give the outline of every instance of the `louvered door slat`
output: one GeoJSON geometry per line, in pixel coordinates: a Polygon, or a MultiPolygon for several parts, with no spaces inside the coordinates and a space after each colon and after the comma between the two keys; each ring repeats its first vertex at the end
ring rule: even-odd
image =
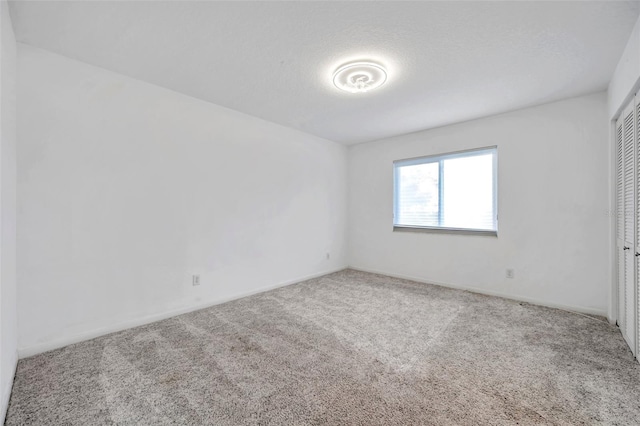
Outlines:
{"type": "Polygon", "coordinates": [[[624,266],[625,262],[625,254],[622,248],[624,244],[624,151],[623,132],[622,117],[616,122],[616,240],[617,286],[617,323],[621,330],[625,330],[625,321],[626,317],[625,308],[625,293],[624,280],[625,270],[624,266]]]}
{"type": "Polygon", "coordinates": [[[616,214],[617,218],[617,235],[620,240],[623,240],[624,224],[624,193],[623,195],[624,187],[623,176],[624,168],[623,141],[622,135],[623,135],[621,122],[617,127],[616,132],[616,150],[617,154],[616,163],[617,170],[616,171],[616,192],[617,196],[616,205],[617,210],[616,214]]]}
{"type": "Polygon", "coordinates": [[[636,182],[635,197],[636,195],[635,208],[635,223],[636,227],[635,244],[635,254],[634,258],[635,266],[635,278],[633,283],[634,297],[634,333],[634,338],[636,346],[636,356],[640,339],[640,293],[639,289],[640,269],[640,258],[638,258],[637,253],[640,252],[640,194],[637,193],[640,189],[640,177],[639,168],[637,162],[640,161],[640,103],[637,96],[635,100],[634,123],[634,142],[636,157],[635,155],[636,182]]]}
{"type": "Polygon", "coordinates": [[[624,111],[622,124],[623,130],[623,139],[624,171],[623,175],[624,221],[624,233],[623,237],[625,250],[623,250],[624,262],[624,323],[621,329],[626,340],[635,356],[636,352],[635,340],[636,336],[636,306],[635,277],[636,273],[635,250],[636,235],[635,230],[636,221],[635,216],[636,205],[635,188],[636,179],[635,168],[635,153],[637,145],[635,141],[635,109],[633,105],[624,111]]]}

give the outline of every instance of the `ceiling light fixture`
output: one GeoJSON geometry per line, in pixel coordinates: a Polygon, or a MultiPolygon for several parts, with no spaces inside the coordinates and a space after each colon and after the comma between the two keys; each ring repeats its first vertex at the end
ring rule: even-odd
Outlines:
{"type": "Polygon", "coordinates": [[[358,61],[345,64],[339,67],[333,74],[333,83],[339,89],[352,93],[364,93],[382,86],[387,81],[387,74],[385,69],[380,65],[369,62],[358,61]]]}

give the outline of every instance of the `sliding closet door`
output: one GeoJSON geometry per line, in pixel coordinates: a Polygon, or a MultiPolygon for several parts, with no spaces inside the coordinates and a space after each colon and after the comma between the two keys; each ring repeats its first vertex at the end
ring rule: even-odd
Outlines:
{"type": "Polygon", "coordinates": [[[640,96],[635,96],[635,105],[632,101],[633,127],[633,133],[635,149],[635,168],[636,174],[635,185],[635,226],[636,230],[635,241],[635,268],[634,297],[633,301],[635,318],[634,319],[634,338],[636,346],[634,354],[638,357],[640,346],[640,192],[640,169],[639,165],[640,159],[640,96]]]}
{"type": "Polygon", "coordinates": [[[624,111],[622,117],[624,168],[623,180],[624,214],[624,241],[623,246],[624,268],[623,282],[624,294],[624,325],[621,329],[622,333],[634,355],[636,354],[636,285],[635,274],[637,270],[636,264],[635,247],[636,234],[635,230],[637,221],[635,212],[636,206],[636,185],[637,179],[635,171],[635,165],[637,145],[635,138],[635,106],[633,102],[624,111]]]}
{"type": "Polygon", "coordinates": [[[636,96],[624,109],[615,126],[616,177],[615,181],[616,207],[617,211],[616,228],[617,292],[617,322],[623,336],[636,357],[640,356],[640,249],[640,131],[640,96],[636,96]]]}

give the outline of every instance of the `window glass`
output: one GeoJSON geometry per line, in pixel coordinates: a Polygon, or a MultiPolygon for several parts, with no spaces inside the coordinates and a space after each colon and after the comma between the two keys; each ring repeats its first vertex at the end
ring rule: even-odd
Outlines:
{"type": "Polygon", "coordinates": [[[497,149],[493,147],[470,151],[439,155],[398,161],[394,162],[394,225],[398,227],[492,231],[497,231],[497,149]]]}

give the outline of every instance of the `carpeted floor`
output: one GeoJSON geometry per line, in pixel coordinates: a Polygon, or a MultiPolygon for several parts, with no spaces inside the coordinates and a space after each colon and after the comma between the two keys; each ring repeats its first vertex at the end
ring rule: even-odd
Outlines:
{"type": "Polygon", "coordinates": [[[19,361],[6,424],[69,425],[252,425],[478,425],[577,424],[640,425],[640,365],[636,363],[617,329],[604,319],[366,273],[348,270],[64,348],[19,361]]]}

